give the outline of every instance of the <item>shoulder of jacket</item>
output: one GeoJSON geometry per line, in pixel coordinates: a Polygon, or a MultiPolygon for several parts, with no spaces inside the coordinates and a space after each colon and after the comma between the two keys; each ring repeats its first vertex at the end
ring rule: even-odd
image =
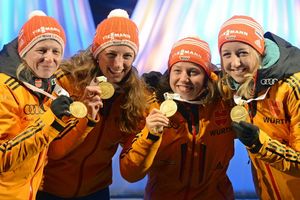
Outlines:
{"type": "Polygon", "coordinates": [[[155,92],[149,93],[151,92],[147,93],[147,102],[148,104],[157,103],[158,102],[156,93],[155,92]]]}
{"type": "Polygon", "coordinates": [[[283,80],[283,84],[284,83],[288,84],[291,88],[296,89],[299,91],[300,91],[300,73],[296,73],[291,76],[283,80]]]}
{"type": "Polygon", "coordinates": [[[61,69],[58,69],[54,74],[57,80],[61,79],[61,78],[65,77],[70,73],[67,73],[61,69]]]}
{"type": "Polygon", "coordinates": [[[18,88],[20,86],[21,86],[20,82],[15,78],[8,75],[4,73],[0,73],[0,83],[1,85],[5,85],[11,89],[14,90],[18,88]]]}

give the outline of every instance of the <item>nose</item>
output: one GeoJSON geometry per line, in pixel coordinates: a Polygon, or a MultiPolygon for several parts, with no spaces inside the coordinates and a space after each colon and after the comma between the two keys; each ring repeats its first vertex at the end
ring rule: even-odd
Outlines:
{"type": "Polygon", "coordinates": [[[235,55],[233,57],[232,55],[231,65],[232,67],[236,67],[235,68],[240,66],[241,65],[241,61],[239,57],[235,55]]]}
{"type": "Polygon", "coordinates": [[[190,78],[187,72],[186,73],[185,71],[181,73],[180,76],[180,80],[183,82],[189,82],[189,78],[190,78]]]}
{"type": "Polygon", "coordinates": [[[117,56],[116,58],[115,56],[113,67],[118,70],[121,69],[124,63],[124,58],[123,60],[122,56],[117,56]]]}
{"type": "Polygon", "coordinates": [[[54,60],[54,55],[51,51],[47,51],[44,55],[44,61],[49,62],[53,62],[54,60]]]}

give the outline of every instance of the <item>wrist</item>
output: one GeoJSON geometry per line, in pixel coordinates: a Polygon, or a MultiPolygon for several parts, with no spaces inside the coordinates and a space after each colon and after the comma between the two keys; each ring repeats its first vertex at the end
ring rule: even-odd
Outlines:
{"type": "Polygon", "coordinates": [[[256,154],[254,153],[258,153],[262,146],[262,144],[259,139],[258,137],[257,139],[251,146],[247,146],[247,148],[250,152],[256,154]]]}
{"type": "Polygon", "coordinates": [[[160,135],[154,133],[148,132],[147,139],[149,139],[153,141],[155,141],[159,140],[160,136],[160,135]]]}

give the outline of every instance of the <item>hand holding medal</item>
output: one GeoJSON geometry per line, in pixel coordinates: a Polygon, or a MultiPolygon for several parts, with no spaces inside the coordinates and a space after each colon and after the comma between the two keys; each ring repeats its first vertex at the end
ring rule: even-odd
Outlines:
{"type": "MultiPolygon", "coordinates": [[[[88,112],[86,107],[85,104],[79,101],[75,101],[71,103],[69,107],[69,111],[71,115],[77,118],[83,118],[87,116],[87,112],[88,112]]],[[[55,93],[60,96],[60,95],[64,95],[69,97],[70,96],[69,93],[60,86],[57,83],[54,89],[55,93]]]]}
{"type": "Polygon", "coordinates": [[[165,99],[166,100],[162,102],[160,106],[159,111],[157,109],[153,109],[150,113],[146,119],[146,122],[148,125],[149,128],[151,125],[150,132],[153,134],[159,136],[161,135],[165,126],[168,126],[169,120],[168,118],[172,116],[176,113],[177,109],[177,105],[173,99],[165,93],[164,95],[165,99]],[[157,124],[153,126],[154,121],[156,123],[162,123],[164,124],[157,125],[157,124]]]}
{"type": "MultiPolygon", "coordinates": [[[[77,118],[84,118],[87,114],[87,110],[86,106],[82,102],[76,101],[75,101],[70,104],[68,112],[73,116],[77,118]]],[[[58,97],[56,97],[51,94],[26,82],[23,82],[23,84],[33,91],[40,93],[48,97],[53,100],[54,100],[58,97]]],[[[69,93],[60,86],[57,84],[56,83],[54,90],[55,93],[59,96],[63,95],[68,97],[70,96],[69,93]]]]}
{"type": "Polygon", "coordinates": [[[104,99],[108,99],[112,97],[115,91],[115,90],[112,84],[108,82],[107,81],[106,77],[102,76],[98,77],[97,78],[98,82],[99,80],[99,85],[101,92],[101,98],[104,99]]]}

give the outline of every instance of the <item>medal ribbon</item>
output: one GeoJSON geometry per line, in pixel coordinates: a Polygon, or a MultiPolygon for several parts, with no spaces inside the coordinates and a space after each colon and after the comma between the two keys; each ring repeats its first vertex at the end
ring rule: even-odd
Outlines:
{"type": "Polygon", "coordinates": [[[238,105],[244,105],[251,102],[251,101],[255,101],[253,100],[257,101],[265,99],[265,98],[267,94],[270,89],[270,87],[269,87],[266,92],[262,95],[258,97],[253,99],[243,100],[242,97],[236,95],[235,94],[233,98],[235,103],[238,105]]]}
{"type": "MultiPolygon", "coordinates": [[[[52,99],[52,100],[56,99],[56,97],[43,90],[32,85],[26,82],[23,82],[23,83],[25,86],[33,91],[40,93],[52,99]]],[[[56,83],[54,90],[54,91],[58,96],[63,95],[68,96],[69,98],[69,93],[67,91],[57,84],[56,83]]]]}
{"type": "Polygon", "coordinates": [[[193,101],[182,99],[178,93],[170,93],[166,92],[165,94],[164,92],[164,97],[166,101],[167,99],[174,100],[172,99],[177,100],[182,102],[186,102],[192,104],[203,104],[203,101],[193,101]]]}

